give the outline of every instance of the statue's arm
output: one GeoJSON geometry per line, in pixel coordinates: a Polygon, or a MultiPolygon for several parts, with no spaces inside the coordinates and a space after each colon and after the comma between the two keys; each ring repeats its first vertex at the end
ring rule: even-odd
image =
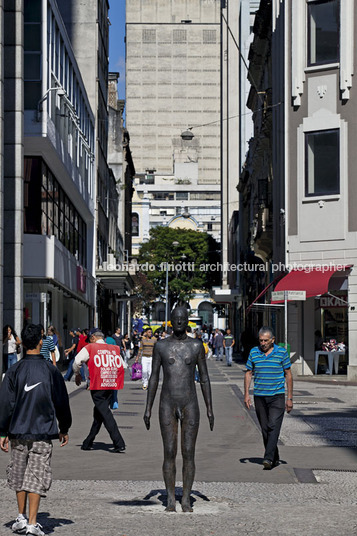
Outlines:
{"type": "Polygon", "coordinates": [[[201,388],[203,396],[206,406],[207,410],[207,414],[211,430],[213,430],[214,424],[214,418],[212,406],[212,402],[211,387],[208,373],[204,347],[203,348],[203,344],[199,354],[198,363],[198,367],[200,376],[200,380],[201,388]]]}
{"type": "Polygon", "coordinates": [[[155,344],[153,352],[152,366],[152,370],[148,386],[146,407],[144,415],[144,421],[147,429],[150,430],[150,424],[151,412],[158,386],[160,373],[161,361],[161,357],[159,348],[159,344],[155,344]]]}

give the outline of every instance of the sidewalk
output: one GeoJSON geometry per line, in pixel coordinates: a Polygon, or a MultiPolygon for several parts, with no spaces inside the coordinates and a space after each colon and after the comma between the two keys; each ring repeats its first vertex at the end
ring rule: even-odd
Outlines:
{"type": "MultiPolygon", "coordinates": [[[[157,415],[159,391],[154,405],[151,431],[146,431],[142,418],[145,406],[146,394],[137,382],[131,382],[127,375],[124,391],[119,394],[119,409],[113,412],[127,445],[126,454],[111,454],[108,450],[111,446],[107,432],[102,429],[93,451],[85,452],[78,448],[90,428],[93,407],[89,391],[68,383],[73,419],[69,445],[61,449],[55,444],[53,463],[54,481],[47,498],[41,502],[39,520],[47,534],[126,536],[186,535],[211,536],[261,535],[318,536],[352,535],[357,533],[357,449],[357,387],[295,380],[293,414],[285,416],[281,435],[282,443],[279,447],[283,464],[271,471],[263,471],[261,466],[263,452],[261,435],[256,423],[254,411],[248,412],[242,405],[244,366],[235,362],[229,369],[224,363],[209,360],[215,418],[215,430],[210,432],[201,393],[198,393],[201,410],[200,428],[196,453],[196,476],[192,496],[194,514],[182,514],[179,503],[175,514],[163,512],[166,495],[161,473],[162,447],[157,415]]],[[[2,479],[0,489],[0,535],[11,534],[10,525],[16,515],[14,494],[2,479]]],[[[4,479],[8,457],[2,453],[0,457],[0,476],[4,479]]],[[[178,453],[177,476],[177,493],[180,497],[181,460],[178,453]]]]}

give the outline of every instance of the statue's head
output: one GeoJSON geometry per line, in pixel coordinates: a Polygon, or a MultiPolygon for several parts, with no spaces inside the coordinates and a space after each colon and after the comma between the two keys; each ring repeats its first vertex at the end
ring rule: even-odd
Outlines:
{"type": "Polygon", "coordinates": [[[188,324],[188,312],[186,308],[187,307],[176,307],[173,311],[171,317],[171,321],[173,328],[174,333],[177,334],[181,334],[186,332],[186,328],[188,324]]]}

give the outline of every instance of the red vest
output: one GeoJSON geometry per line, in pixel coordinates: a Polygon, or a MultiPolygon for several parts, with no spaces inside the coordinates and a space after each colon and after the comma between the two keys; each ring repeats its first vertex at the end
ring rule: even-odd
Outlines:
{"type": "Polygon", "coordinates": [[[124,362],[120,355],[120,349],[118,346],[114,345],[99,343],[89,343],[86,347],[90,357],[87,363],[89,371],[90,381],[90,390],[118,390],[123,388],[124,384],[124,362]]]}

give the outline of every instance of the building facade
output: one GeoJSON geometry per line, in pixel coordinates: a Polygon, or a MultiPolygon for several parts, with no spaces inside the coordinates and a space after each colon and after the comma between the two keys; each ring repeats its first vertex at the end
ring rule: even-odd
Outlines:
{"type": "MultiPolygon", "coordinates": [[[[274,291],[306,291],[306,301],[288,300],[286,313],[287,321],[285,326],[283,311],[275,313],[270,305],[270,289],[265,288],[259,301],[262,318],[271,323],[275,320],[278,331],[282,335],[286,329],[295,374],[314,374],[318,369],[319,364],[315,346],[315,332],[320,332],[322,340],[329,341],[333,339],[347,348],[342,354],[336,354],[334,372],[345,373],[349,379],[356,379],[357,361],[353,350],[356,337],[356,277],[354,268],[356,261],[356,230],[354,211],[356,189],[354,180],[356,131],[354,116],[355,102],[353,78],[356,60],[354,35],[357,12],[354,2],[347,0],[288,2],[262,0],[260,8],[271,21],[271,32],[266,34],[266,50],[271,50],[271,54],[262,55],[264,61],[258,69],[270,72],[272,92],[270,142],[272,217],[271,261],[266,264],[274,291]],[[278,282],[275,276],[283,276],[278,282]]],[[[271,305],[282,306],[281,300],[276,298],[271,305]]],[[[259,245],[256,237],[250,233],[253,244],[259,245]]],[[[249,221],[253,225],[254,214],[249,221]]],[[[257,173],[265,168],[261,165],[257,173]]]]}
{"type": "MultiPolygon", "coordinates": [[[[112,140],[108,140],[108,125],[111,117],[115,115],[108,99],[108,88],[113,81],[109,79],[108,66],[109,44],[109,20],[108,15],[109,5],[108,0],[91,0],[84,2],[77,0],[57,0],[64,21],[86,85],[90,102],[96,117],[96,250],[97,254],[96,271],[97,278],[96,323],[106,331],[112,331],[117,324],[127,326],[129,316],[125,304],[119,301],[123,293],[123,281],[114,282],[110,274],[106,274],[108,264],[123,262],[121,258],[130,243],[130,238],[124,229],[120,230],[121,212],[125,214],[120,188],[117,161],[118,157],[111,156],[114,168],[110,170],[108,155],[108,147],[111,152],[113,147],[121,153],[130,154],[127,150],[129,140],[126,140],[124,149],[121,140],[121,131],[119,143],[114,147],[112,140]]],[[[131,187],[129,187],[126,199],[130,206],[130,197],[131,187]]],[[[129,291],[124,283],[125,292],[129,291]]]]}
{"type": "Polygon", "coordinates": [[[64,25],[56,1],[27,0],[18,3],[6,2],[1,5],[2,26],[6,31],[2,34],[1,53],[4,67],[1,90],[1,105],[2,129],[0,134],[1,158],[1,238],[2,242],[1,253],[3,259],[1,320],[3,324],[11,324],[19,334],[26,322],[54,324],[63,338],[71,324],[89,325],[93,320],[95,300],[94,208],[95,190],[94,169],[95,147],[95,123],[85,86],[64,25]]]}
{"type": "Polygon", "coordinates": [[[74,323],[88,325],[92,322],[95,302],[94,204],[95,188],[95,120],[89,101],[84,83],[56,2],[43,2],[38,0],[24,3],[24,157],[24,303],[26,319],[33,322],[52,323],[64,330],[74,323]]]}
{"type": "MultiPolygon", "coordinates": [[[[220,1],[209,2],[201,0],[171,0],[167,2],[156,0],[135,0],[126,3],[126,123],[131,135],[131,147],[138,177],[138,186],[144,181],[143,177],[154,176],[155,189],[163,191],[163,178],[169,177],[169,191],[175,196],[176,190],[183,201],[189,202],[189,190],[197,187],[197,191],[209,190],[216,197],[220,192],[220,1]],[[189,138],[185,140],[180,135],[188,129],[189,138]]],[[[161,217],[153,205],[150,221],[153,225],[162,224],[175,215],[176,207],[164,203],[161,217]]],[[[197,213],[192,215],[207,230],[208,223],[217,236],[221,217],[211,221],[205,215],[201,219],[197,213]]],[[[143,193],[139,187],[138,198],[143,193]]]]}

